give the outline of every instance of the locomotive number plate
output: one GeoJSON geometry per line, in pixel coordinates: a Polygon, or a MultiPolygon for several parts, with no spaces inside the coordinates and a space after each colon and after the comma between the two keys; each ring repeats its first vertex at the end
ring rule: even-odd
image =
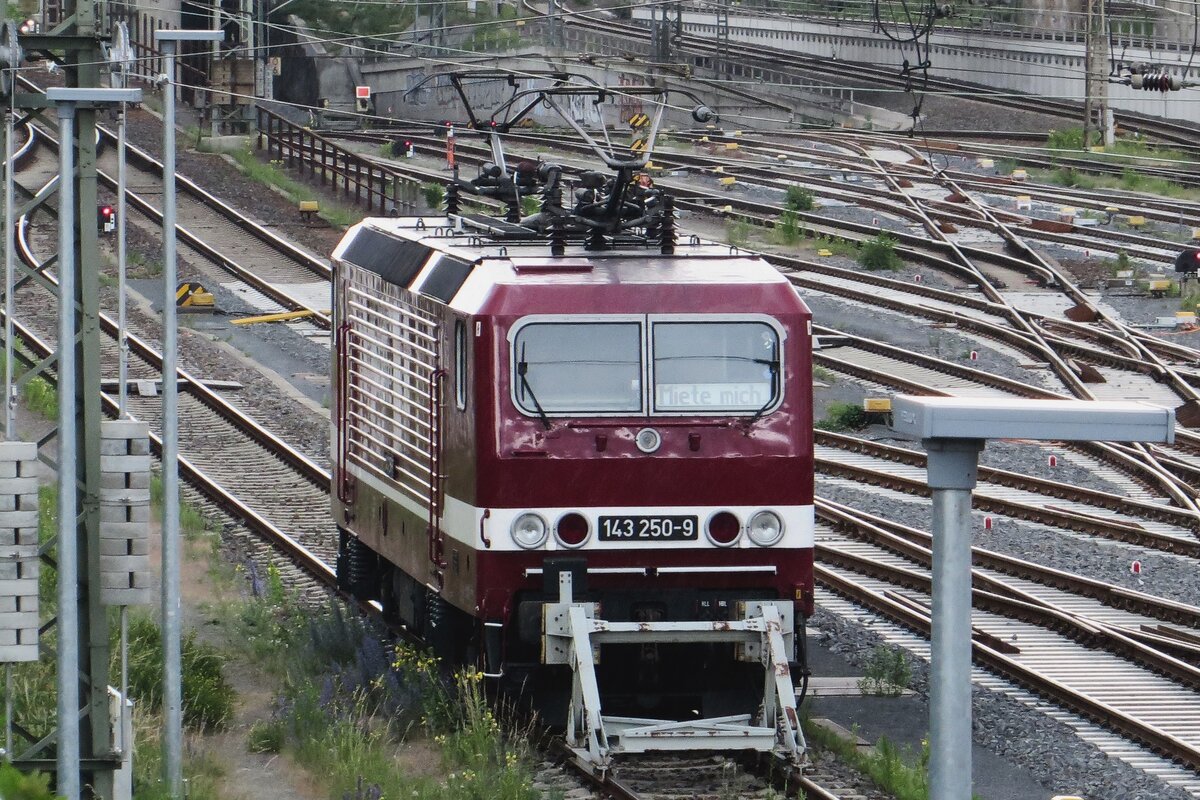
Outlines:
{"type": "Polygon", "coordinates": [[[698,522],[696,516],[600,516],[599,521],[599,540],[604,541],[629,541],[698,540],[698,522]]]}

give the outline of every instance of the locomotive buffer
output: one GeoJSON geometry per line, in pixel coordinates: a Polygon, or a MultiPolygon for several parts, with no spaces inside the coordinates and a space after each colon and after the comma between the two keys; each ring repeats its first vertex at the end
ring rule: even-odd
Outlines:
{"type": "Polygon", "coordinates": [[[793,651],[793,607],[789,601],[742,601],[741,620],[640,622],[615,622],[597,618],[598,603],[573,602],[573,579],[570,570],[559,571],[559,601],[543,606],[543,657],[546,664],[567,664],[574,674],[567,720],[567,742],[578,758],[595,769],[607,769],[614,755],[670,750],[750,750],[775,753],[798,764],[805,760],[806,746],[796,705],[788,654],[793,651]],[[681,721],[603,715],[595,669],[602,644],[660,643],[737,643],[738,660],[761,663],[766,668],[760,717],[752,722],[750,714],[681,721]]]}

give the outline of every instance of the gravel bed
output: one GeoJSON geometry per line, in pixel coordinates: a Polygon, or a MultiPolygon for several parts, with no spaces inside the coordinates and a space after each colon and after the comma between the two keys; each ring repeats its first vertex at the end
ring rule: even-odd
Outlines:
{"type": "MultiPolygon", "coordinates": [[[[1155,779],[1108,757],[1079,740],[1068,727],[1007,698],[977,689],[975,701],[975,738],[1028,770],[1049,785],[1098,797],[1183,799],[1187,794],[1166,788],[1155,779]]],[[[1005,520],[979,543],[991,548],[1035,558],[1050,565],[1145,590],[1140,581],[1151,579],[1173,599],[1197,604],[1200,584],[1181,559],[1120,545],[1102,546],[1068,535],[1052,536],[1043,527],[1005,520]],[[1136,557],[1143,561],[1143,575],[1138,579],[1128,573],[1128,563],[1136,557]]],[[[183,363],[203,375],[241,381],[247,386],[237,397],[255,417],[281,425],[280,435],[328,463],[327,419],[301,410],[293,397],[279,391],[272,381],[199,334],[185,331],[183,363]]],[[[255,217],[320,253],[329,253],[341,233],[295,225],[295,209],[289,201],[248,182],[222,157],[181,151],[178,165],[185,174],[204,176],[203,186],[236,207],[253,210],[255,217]]],[[[1015,130],[1044,126],[1049,118],[957,100],[950,104],[931,97],[925,107],[929,126],[978,128],[1008,124],[1015,130]]],[[[978,341],[944,330],[932,341],[925,328],[904,333],[909,340],[895,343],[962,363],[968,350],[988,350],[988,368],[1007,377],[1029,382],[1032,373],[978,341]]],[[[1084,485],[1099,483],[1084,470],[1063,457],[1050,475],[1041,448],[995,443],[984,452],[983,463],[1084,485]]],[[[895,339],[901,315],[865,314],[851,304],[825,297],[809,297],[816,313],[851,333],[895,339]]],[[[821,642],[862,666],[880,640],[857,624],[819,611],[812,623],[821,630],[821,642]]],[[[905,522],[928,525],[928,505],[883,500],[818,481],[822,495],[886,517],[902,515],[905,522]]],[[[224,545],[240,559],[277,560],[256,541],[237,539],[238,526],[216,509],[194,497],[213,518],[224,520],[224,545]]],[[[131,140],[158,155],[162,123],[144,113],[135,116],[130,126],[131,140]]],[[[845,206],[821,209],[830,216],[868,222],[877,217],[883,228],[894,222],[884,215],[845,206]]],[[[953,283],[935,272],[906,266],[896,277],[910,280],[918,271],[928,284],[953,289],[953,283]]],[[[926,691],[927,671],[923,661],[914,663],[917,689],[926,691]]],[[[841,391],[850,391],[854,382],[838,381],[841,391]]]]}
{"type": "MultiPolygon", "coordinates": [[[[221,155],[201,153],[186,148],[186,137],[180,136],[176,159],[177,171],[240,212],[249,216],[283,236],[304,246],[326,258],[340,240],[343,233],[322,222],[306,223],[300,220],[295,204],[280,194],[246,179],[238,169],[221,155]]],[[[127,135],[130,142],[162,160],[162,119],[143,108],[131,113],[127,124],[127,135]]]]}
{"type": "MultiPolygon", "coordinates": [[[[982,524],[983,512],[973,512],[973,545],[1034,562],[1040,565],[1091,578],[1185,604],[1200,606],[1200,574],[1193,559],[1113,541],[1106,541],[1045,526],[994,515],[992,530],[985,530],[982,524]],[[1142,563],[1141,575],[1133,575],[1129,567],[1136,560],[1142,563]]],[[[817,496],[858,510],[926,531],[932,530],[931,505],[927,499],[901,496],[896,493],[849,489],[844,481],[824,479],[819,476],[815,481],[817,496]]]]}
{"type": "MultiPolygon", "coordinates": [[[[1043,445],[997,440],[989,440],[979,456],[979,465],[1075,486],[1089,488],[1120,496],[1125,493],[1121,488],[1097,476],[1088,468],[1075,460],[1075,454],[1063,446],[1051,444],[1043,445]],[[1051,453],[1056,456],[1056,466],[1050,467],[1048,457],[1051,453]]],[[[882,425],[872,425],[856,434],[863,438],[889,445],[924,452],[922,445],[914,440],[899,438],[887,427],[882,425]]]]}
{"type": "Polygon", "coordinates": [[[963,335],[951,329],[934,327],[919,318],[880,308],[874,308],[866,312],[857,304],[834,296],[807,292],[802,297],[813,313],[814,322],[865,338],[885,342],[893,346],[931,356],[955,364],[980,370],[1026,384],[1035,383],[1050,388],[1059,383],[1044,370],[1028,370],[1007,353],[992,348],[987,339],[963,335]],[[973,361],[969,356],[972,351],[979,353],[979,359],[973,361]]]}
{"type": "MultiPolygon", "coordinates": [[[[1128,800],[1192,800],[1192,796],[1183,790],[1168,786],[1150,775],[1106,754],[1080,739],[1069,726],[1027,707],[1015,699],[976,687],[973,692],[973,740],[1027,770],[1056,794],[1128,800]]],[[[810,631],[818,631],[817,642],[856,666],[865,667],[876,649],[886,644],[881,636],[856,622],[818,609],[810,623],[810,631]]],[[[926,662],[905,652],[914,676],[910,686],[922,696],[924,712],[927,717],[929,669],[926,662]]]]}

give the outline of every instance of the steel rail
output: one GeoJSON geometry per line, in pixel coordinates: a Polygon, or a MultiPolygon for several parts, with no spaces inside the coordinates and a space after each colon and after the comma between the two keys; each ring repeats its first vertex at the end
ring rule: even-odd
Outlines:
{"type": "MultiPolygon", "coordinates": [[[[1200,519],[1180,508],[1138,499],[1118,496],[1107,492],[981,465],[977,468],[979,479],[984,482],[1046,496],[1076,501],[1108,510],[1145,518],[1195,531],[1200,532],[1200,519]]],[[[816,429],[813,434],[815,443],[823,446],[856,453],[923,469],[927,467],[927,456],[921,451],[824,430],[816,429]]]]}
{"type": "MultiPolygon", "coordinates": [[[[1094,579],[1039,565],[1035,562],[972,546],[972,565],[1093,599],[1113,609],[1130,611],[1168,622],[1200,629],[1200,607],[1180,603],[1094,579]]],[[[865,541],[927,566],[931,566],[930,549],[933,545],[933,536],[922,530],[818,497],[815,504],[818,517],[843,534],[865,541]]],[[[994,591],[999,588],[992,579],[983,578],[984,584],[994,591]]],[[[1027,595],[1020,593],[1020,599],[1032,602],[1027,595]]]]}
{"type": "MultiPolygon", "coordinates": [[[[265,280],[189,230],[181,223],[176,223],[176,235],[190,247],[219,267],[274,301],[291,310],[311,311],[311,321],[327,330],[331,327],[330,316],[320,309],[313,309],[284,290],[265,280]]],[[[127,203],[160,228],[165,220],[161,210],[131,189],[126,188],[127,203]]],[[[118,191],[118,181],[102,170],[96,169],[97,177],[113,192],[118,191]]],[[[39,130],[38,140],[55,149],[59,146],[58,140],[48,132],[39,130]]],[[[53,190],[57,177],[40,190],[38,194],[53,190]]],[[[331,280],[332,271],[327,267],[324,280],[331,280]]],[[[292,258],[291,252],[281,252],[285,257],[292,258]]],[[[252,225],[248,218],[242,218],[252,225]]],[[[127,145],[132,152],[132,145],[127,145]]],[[[230,213],[238,213],[230,209],[230,213]]]]}
{"type": "MultiPolygon", "coordinates": [[[[306,456],[288,445],[275,435],[251,419],[216,392],[204,385],[203,380],[181,367],[177,371],[179,381],[189,387],[189,391],[217,414],[231,422],[268,450],[277,454],[295,470],[315,485],[328,491],[329,474],[306,456]]],[[[36,257],[28,240],[29,219],[27,213],[18,219],[16,237],[20,257],[30,269],[39,273],[47,288],[57,288],[57,280],[36,257]]],[[[130,350],[159,371],[162,367],[162,355],[146,341],[132,332],[126,332],[130,350]]],[[[99,313],[100,330],[115,339],[118,329],[116,323],[107,314],[99,313]]],[[[55,210],[47,206],[41,209],[53,215],[55,210]]]]}
{"type": "MultiPolygon", "coordinates": [[[[973,659],[977,664],[1109,729],[1191,769],[1200,771],[1200,753],[1176,737],[1138,720],[1110,705],[1074,691],[1060,682],[1045,677],[1018,662],[998,649],[975,639],[972,643],[973,659]]],[[[911,604],[881,595],[865,588],[817,563],[813,568],[817,580],[830,590],[929,638],[931,631],[930,615],[914,608],[911,604]]]]}
{"type": "MultiPolygon", "coordinates": [[[[1151,549],[1200,559],[1200,541],[1164,535],[1149,531],[1134,523],[1123,522],[1052,507],[1039,506],[992,496],[978,489],[972,496],[972,507],[978,510],[1002,514],[1013,518],[1079,532],[1100,538],[1131,544],[1151,549]]],[[[847,478],[864,485],[875,485],[917,497],[931,497],[932,493],[925,481],[867,467],[843,463],[815,456],[814,469],[820,474],[847,478]]]]}

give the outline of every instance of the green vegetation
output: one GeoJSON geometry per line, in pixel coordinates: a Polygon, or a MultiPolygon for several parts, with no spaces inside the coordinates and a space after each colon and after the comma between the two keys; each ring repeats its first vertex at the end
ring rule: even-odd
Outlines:
{"type": "Polygon", "coordinates": [[[813,193],[806,188],[798,185],[792,185],[787,188],[785,199],[785,207],[789,210],[794,212],[805,211],[810,211],[814,208],[815,200],[813,193]]]}
{"type": "Polygon", "coordinates": [[[1082,127],[1063,130],[1049,130],[1046,147],[1053,150],[1080,150],[1084,148],[1084,138],[1082,127]]]}
{"type": "Polygon", "coordinates": [[[826,410],[826,417],[822,420],[814,423],[814,427],[824,430],[835,431],[846,431],[862,429],[867,423],[866,413],[860,404],[845,402],[830,403],[826,410]]]}
{"type": "Polygon", "coordinates": [[[422,184],[421,191],[427,206],[433,210],[437,210],[442,209],[445,195],[445,188],[442,184],[434,182],[426,182],[422,184]]]}
{"type": "Polygon", "coordinates": [[[403,645],[393,650],[371,624],[333,604],[321,613],[300,607],[277,580],[270,580],[261,598],[225,603],[215,615],[233,621],[235,640],[264,673],[284,676],[278,715],[270,722],[259,723],[251,729],[246,746],[254,752],[286,752],[323,779],[328,795],[357,797],[360,786],[390,796],[402,787],[404,796],[420,800],[448,800],[452,798],[496,798],[500,800],[535,800],[539,795],[532,787],[531,753],[524,730],[518,730],[507,714],[493,711],[484,695],[482,677],[474,671],[460,672],[447,681],[436,659],[403,645]],[[441,772],[424,775],[411,775],[398,755],[416,731],[427,734],[441,757],[441,772]]]}
{"type": "Polygon", "coordinates": [[[22,389],[22,399],[30,410],[50,420],[57,420],[59,409],[57,391],[46,379],[39,376],[30,379],[22,389]]]}
{"type": "Polygon", "coordinates": [[[880,739],[873,750],[861,751],[853,739],[845,739],[822,727],[810,725],[805,727],[807,741],[814,746],[833,753],[840,759],[869,777],[878,787],[898,800],[928,800],[929,793],[928,778],[929,748],[927,740],[922,743],[922,753],[914,758],[911,753],[902,753],[884,737],[880,739]],[[907,763],[914,760],[915,764],[907,763]]]}
{"type": "Polygon", "coordinates": [[[829,384],[836,382],[836,375],[833,371],[818,365],[814,365],[812,369],[812,376],[813,380],[829,384]]]}
{"type": "Polygon", "coordinates": [[[895,240],[886,234],[881,234],[861,244],[859,249],[858,262],[868,270],[898,270],[903,264],[902,260],[895,251],[895,240]]]}
{"type": "MultiPolygon", "coordinates": [[[[57,389],[45,378],[40,375],[27,379],[20,389],[21,398],[28,410],[54,422],[58,416],[58,404],[57,389]]],[[[19,381],[28,371],[22,364],[22,358],[15,358],[13,369],[14,380],[19,381]]],[[[27,353],[28,351],[23,341],[18,337],[14,339],[14,355],[27,353]]],[[[0,348],[0,371],[4,368],[4,353],[0,348]]],[[[25,358],[23,362],[28,363],[29,358],[25,358]]]]}
{"type": "MultiPolygon", "coordinates": [[[[161,703],[161,634],[156,623],[146,615],[133,614],[129,626],[130,695],[136,702],[133,719],[136,752],[134,784],[136,797],[155,799],[167,796],[160,784],[162,761],[159,737],[161,722],[153,709],[161,703]]],[[[221,671],[224,661],[213,648],[196,642],[194,633],[188,633],[182,644],[182,678],[184,723],[197,731],[221,726],[231,714],[234,696],[221,671]]],[[[14,665],[12,698],[14,719],[34,733],[53,730],[56,724],[55,660],[47,654],[40,661],[14,665]]],[[[184,767],[189,781],[189,796],[195,800],[216,800],[215,783],[219,770],[212,763],[192,757],[184,767]]],[[[57,490],[53,484],[39,489],[39,539],[44,546],[57,535],[57,490]]],[[[39,576],[39,602],[42,619],[52,617],[57,609],[55,569],[43,562],[39,576]]],[[[5,772],[0,775],[0,798],[24,797],[34,800],[50,797],[37,792],[37,779],[30,777],[19,783],[5,772]]],[[[113,613],[110,626],[111,674],[119,674],[118,628],[113,613]]],[[[42,635],[43,653],[52,653],[57,640],[53,628],[42,635]]]]}
{"type": "Polygon", "coordinates": [[[774,237],[780,244],[789,245],[794,245],[800,241],[803,236],[803,230],[799,224],[795,211],[788,210],[781,213],[778,221],[773,230],[774,237]]]}
{"type": "Polygon", "coordinates": [[[514,50],[520,48],[522,44],[522,37],[519,29],[508,27],[500,27],[489,25],[475,30],[469,38],[462,44],[462,49],[472,51],[497,51],[514,50]]]}
{"type": "Polygon", "coordinates": [[[879,646],[873,652],[864,672],[864,677],[859,680],[859,689],[865,694],[881,696],[899,696],[907,687],[912,678],[911,668],[902,650],[879,646]]]}
{"type": "MultiPolygon", "coordinates": [[[[230,154],[246,177],[256,182],[282,191],[289,201],[297,204],[303,200],[318,200],[318,195],[313,189],[289,177],[277,162],[266,162],[260,159],[256,153],[248,146],[230,154]]],[[[332,203],[326,199],[321,199],[319,216],[333,226],[341,228],[347,228],[360,221],[364,215],[359,211],[332,203]]]]}
{"type": "MultiPolygon", "coordinates": [[[[183,716],[186,726],[199,730],[222,728],[232,714],[234,695],[222,672],[226,659],[211,646],[197,642],[195,632],[190,630],[181,637],[183,716]]],[[[160,711],[162,702],[162,641],[159,626],[150,617],[134,614],[129,619],[129,693],[152,711],[160,711]]]]}
{"type": "Polygon", "coordinates": [[[0,798],[7,800],[54,800],[55,795],[49,788],[50,775],[38,772],[27,774],[21,772],[9,763],[0,764],[0,798]]]}
{"type": "Polygon", "coordinates": [[[814,237],[813,246],[817,249],[828,249],[832,254],[840,256],[853,256],[859,252],[859,248],[857,243],[852,241],[840,238],[823,236],[814,237]]]}
{"type": "Polygon", "coordinates": [[[752,226],[750,222],[746,220],[738,218],[739,219],[729,219],[726,223],[726,241],[731,245],[742,247],[746,246],[749,242],[752,226]]]}
{"type": "Polygon", "coordinates": [[[533,215],[539,212],[541,208],[541,200],[538,196],[526,195],[521,198],[521,213],[525,216],[533,215]]]}
{"type": "Polygon", "coordinates": [[[251,727],[247,739],[247,746],[249,751],[255,753],[280,753],[283,747],[285,736],[285,730],[282,722],[277,720],[265,721],[256,721],[251,727]]]}
{"type": "MultiPolygon", "coordinates": [[[[336,0],[297,0],[289,7],[288,14],[294,14],[305,20],[316,35],[320,36],[324,32],[339,32],[328,34],[343,41],[348,36],[376,36],[395,33],[409,27],[413,21],[413,7],[401,4],[340,2],[336,0]]],[[[273,22],[282,23],[286,21],[281,14],[272,18],[273,22]]],[[[337,52],[341,50],[341,45],[335,42],[328,45],[337,52]]]]}
{"type": "Polygon", "coordinates": [[[1196,312],[1200,306],[1200,290],[1190,290],[1187,294],[1182,296],[1180,300],[1180,309],[1184,311],[1196,312]]]}

